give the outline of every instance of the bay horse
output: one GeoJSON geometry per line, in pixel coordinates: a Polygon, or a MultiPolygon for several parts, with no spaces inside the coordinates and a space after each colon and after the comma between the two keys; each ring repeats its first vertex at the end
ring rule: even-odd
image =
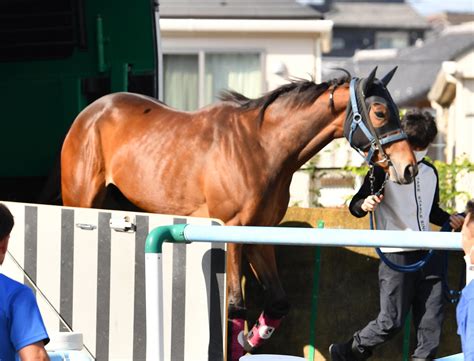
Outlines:
{"type": "MultiPolygon", "coordinates": [[[[258,99],[249,99],[235,92],[226,92],[217,103],[193,112],[177,111],[149,97],[128,93],[116,93],[104,96],[86,107],[75,119],[64,141],[61,154],[61,189],[64,206],[101,208],[109,186],[114,185],[133,204],[141,210],[155,213],[218,218],[227,225],[258,226],[275,226],[281,221],[288,207],[290,182],[294,173],[328,143],[345,135],[352,145],[372,163],[376,162],[385,169],[390,178],[399,183],[411,183],[417,171],[416,161],[400,127],[398,111],[386,88],[395,69],[380,80],[376,78],[376,69],[366,78],[351,78],[348,72],[344,77],[318,84],[308,80],[295,80],[267,93],[258,99]]],[[[228,310],[228,360],[235,361],[246,351],[253,351],[269,338],[289,309],[287,298],[279,279],[273,246],[229,244],[227,254],[228,310]],[[243,335],[246,312],[241,286],[242,257],[246,258],[265,291],[265,306],[255,325],[247,335],[243,335]]]]}

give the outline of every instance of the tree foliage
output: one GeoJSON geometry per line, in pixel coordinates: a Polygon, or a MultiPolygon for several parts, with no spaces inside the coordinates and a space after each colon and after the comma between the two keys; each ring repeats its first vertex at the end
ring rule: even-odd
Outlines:
{"type": "Polygon", "coordinates": [[[461,202],[460,206],[463,207],[472,196],[469,192],[458,190],[457,187],[459,180],[474,172],[474,163],[470,162],[466,155],[463,155],[456,158],[452,163],[448,163],[438,160],[431,161],[437,169],[439,178],[440,198],[440,204],[441,208],[445,209],[448,213],[452,213],[456,211],[457,202],[461,202]]]}

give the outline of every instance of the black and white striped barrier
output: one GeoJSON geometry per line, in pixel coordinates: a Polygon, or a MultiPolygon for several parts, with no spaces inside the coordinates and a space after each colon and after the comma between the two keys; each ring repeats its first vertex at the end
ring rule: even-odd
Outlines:
{"type": "MultiPolygon", "coordinates": [[[[103,361],[145,360],[146,346],[145,274],[144,253],[145,241],[149,231],[162,225],[188,223],[205,225],[220,224],[217,220],[198,218],[52,206],[11,202],[4,202],[16,218],[9,245],[10,256],[5,259],[2,272],[20,282],[33,286],[28,279],[36,286],[35,292],[48,332],[53,333],[72,330],[83,334],[84,347],[93,358],[103,361]]],[[[204,244],[188,246],[176,244],[165,244],[165,253],[169,256],[164,264],[164,292],[166,296],[164,308],[166,330],[164,337],[166,360],[214,360],[223,355],[225,296],[225,245],[204,244]]]]}

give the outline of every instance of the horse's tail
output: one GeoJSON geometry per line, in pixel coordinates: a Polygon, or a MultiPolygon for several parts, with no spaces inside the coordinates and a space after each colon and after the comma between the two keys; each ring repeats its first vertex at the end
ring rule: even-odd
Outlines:
{"type": "Polygon", "coordinates": [[[44,204],[55,205],[62,205],[61,186],[61,157],[59,152],[55,159],[53,167],[49,174],[39,195],[36,203],[44,204]]]}

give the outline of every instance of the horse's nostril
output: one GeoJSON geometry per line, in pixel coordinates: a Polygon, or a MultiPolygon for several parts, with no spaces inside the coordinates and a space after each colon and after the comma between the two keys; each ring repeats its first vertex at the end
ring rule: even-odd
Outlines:
{"type": "Polygon", "coordinates": [[[405,169],[404,176],[405,180],[409,182],[413,181],[414,177],[416,176],[418,172],[418,169],[417,165],[408,165],[405,169]]]}

